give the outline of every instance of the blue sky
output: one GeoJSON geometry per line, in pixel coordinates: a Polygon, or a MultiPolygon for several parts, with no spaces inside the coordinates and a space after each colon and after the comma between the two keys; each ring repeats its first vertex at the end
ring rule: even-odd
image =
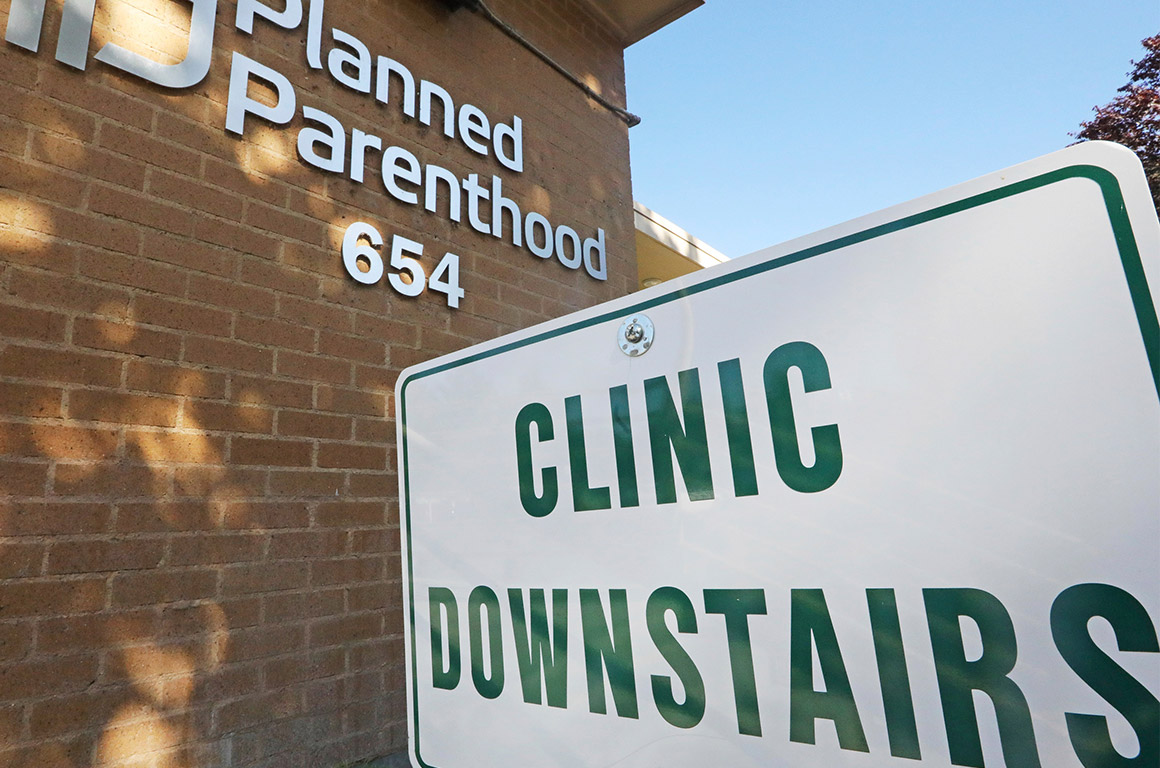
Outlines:
{"type": "Polygon", "coordinates": [[[634,198],[733,258],[1059,149],[1074,141],[1069,135],[1124,83],[1132,60],[1143,56],[1140,39],[1160,32],[1160,3],[1156,0],[1108,0],[1098,3],[1063,0],[897,0],[888,3],[842,0],[775,2],[768,0],[707,0],[705,5],[626,50],[628,108],[644,120],[630,131],[634,198]]]}

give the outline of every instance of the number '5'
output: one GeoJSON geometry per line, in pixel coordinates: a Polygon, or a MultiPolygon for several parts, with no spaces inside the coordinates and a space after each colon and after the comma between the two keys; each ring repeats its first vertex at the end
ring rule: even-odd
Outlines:
{"type": "MultiPolygon", "coordinates": [[[[391,242],[390,265],[395,271],[387,275],[390,286],[399,294],[410,297],[417,297],[427,288],[446,295],[448,307],[458,308],[460,299],[464,298],[464,292],[459,286],[459,256],[450,252],[446,253],[429,279],[419,259],[423,252],[423,244],[395,234],[391,242]],[[414,258],[403,254],[413,254],[414,258]]],[[[342,250],[343,263],[348,274],[359,283],[373,285],[383,278],[384,264],[378,251],[384,244],[382,236],[376,228],[366,222],[355,222],[348,227],[344,235],[342,250]],[[369,245],[360,241],[365,237],[369,245]]]]}

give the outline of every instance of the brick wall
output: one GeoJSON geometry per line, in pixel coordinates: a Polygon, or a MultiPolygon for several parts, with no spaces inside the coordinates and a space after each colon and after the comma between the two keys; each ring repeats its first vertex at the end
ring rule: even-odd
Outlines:
{"type": "MultiPolygon", "coordinates": [[[[328,0],[326,29],[338,26],[501,121],[518,114],[524,121],[525,172],[516,174],[306,66],[302,29],[287,31],[258,20],[252,37],[234,29],[234,3],[219,3],[211,74],[192,89],[169,91],[90,59],[84,73],[53,60],[61,7],[50,2],[38,55],[0,42],[0,765],[6,768],[326,766],[404,750],[406,742],[393,385],[403,366],[620,295],[636,283],[626,127],[476,14],[444,11],[434,0],[328,0]],[[235,50],[278,70],[296,85],[300,105],[318,107],[460,174],[500,175],[507,196],[581,230],[606,229],[609,265],[606,283],[387,196],[374,170],[364,185],[308,167],[294,150],[301,114],[285,127],[255,124],[240,138],[224,130],[230,55],[235,50]],[[462,257],[463,305],[452,311],[437,293],[411,298],[355,283],[344,271],[338,251],[346,226],[360,219],[462,257]]],[[[495,11],[617,103],[624,102],[621,46],[574,0],[491,0],[495,11]]],[[[169,0],[101,0],[89,54],[110,40],[159,60],[183,55],[190,5],[169,0]]],[[[0,0],[0,31],[7,25],[9,0],[0,0]]]]}

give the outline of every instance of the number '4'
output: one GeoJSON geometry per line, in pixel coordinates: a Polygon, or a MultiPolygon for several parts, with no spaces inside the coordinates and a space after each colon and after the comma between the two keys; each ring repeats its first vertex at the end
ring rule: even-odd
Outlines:
{"type": "Polygon", "coordinates": [[[466,295],[459,285],[459,258],[457,254],[451,252],[447,252],[437,266],[428,281],[428,286],[431,291],[440,292],[446,294],[448,307],[459,308],[459,301],[466,295]]]}

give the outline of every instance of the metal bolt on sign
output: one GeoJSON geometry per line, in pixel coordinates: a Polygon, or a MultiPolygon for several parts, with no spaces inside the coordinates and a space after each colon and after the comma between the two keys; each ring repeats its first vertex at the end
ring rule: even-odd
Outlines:
{"type": "Polygon", "coordinates": [[[617,341],[623,353],[632,357],[640,356],[651,348],[655,333],[654,325],[648,316],[641,314],[636,314],[626,318],[621,324],[618,332],[617,341]]]}

